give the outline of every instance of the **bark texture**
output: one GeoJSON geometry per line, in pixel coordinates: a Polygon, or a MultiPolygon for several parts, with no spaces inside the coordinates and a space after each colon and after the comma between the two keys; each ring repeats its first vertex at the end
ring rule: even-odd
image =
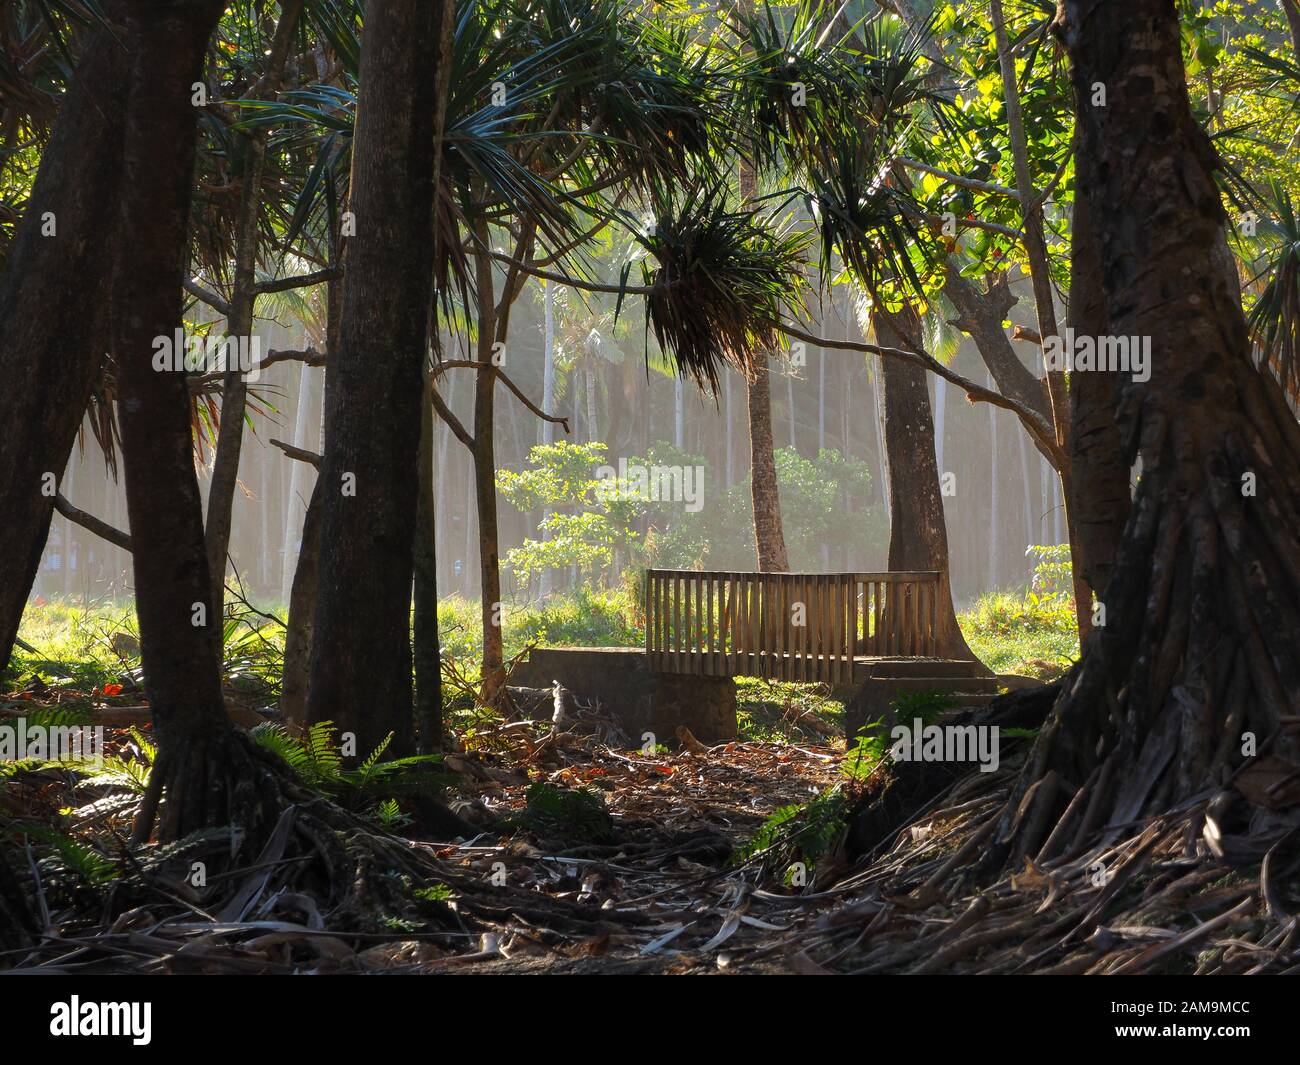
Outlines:
{"type": "Polygon", "coordinates": [[[160,796],[165,798],[159,828],[161,838],[175,839],[205,827],[237,823],[255,840],[271,814],[273,792],[262,764],[229,723],[223,704],[215,645],[209,634],[210,582],[204,543],[201,504],[192,451],[188,389],[184,372],[154,369],[155,338],[171,338],[182,322],[182,291],[198,112],[191,102],[191,85],[200,79],[207,43],[225,5],[219,0],[161,5],[140,1],[129,5],[128,41],[131,54],[120,222],[126,238],[118,244],[114,277],[114,349],[120,394],[119,411],[145,684],[158,743],[158,759],[136,825],[136,837],[148,836],[160,796]]]}
{"type": "Polygon", "coordinates": [[[1071,55],[1076,96],[1087,100],[1096,82],[1106,85],[1107,105],[1080,109],[1080,188],[1096,227],[1106,311],[1113,334],[1152,338],[1152,375],[1146,383],[1120,378],[1119,423],[1128,458],[1140,450],[1144,470],[1105,597],[1106,623],[1089,637],[1007,809],[1004,831],[1014,866],[1048,840],[1076,840],[1162,812],[1209,788],[1231,784],[1263,806],[1288,804],[1259,785],[1300,770],[1295,738],[1283,727],[1300,712],[1300,519],[1293,490],[1300,481],[1300,430],[1274,380],[1254,370],[1237,281],[1226,254],[1224,213],[1213,174],[1218,158],[1193,117],[1187,95],[1176,10],[1171,0],[1132,0],[1124,4],[1066,0],[1056,27],[1071,55]],[[1082,789],[1088,801],[1066,805],[1082,789]]]}
{"type": "Polygon", "coordinates": [[[352,205],[358,230],[350,242],[338,344],[330,349],[326,386],[321,531],[322,543],[307,712],[309,722],[333,721],[341,732],[355,734],[357,755],[364,757],[393,732],[392,754],[413,751],[410,610],[418,483],[417,463],[432,270],[432,219],[438,5],[416,0],[390,0],[368,8],[360,77],[360,106],[353,150],[352,205]]]}
{"type": "MultiPolygon", "coordinates": [[[[121,176],[123,138],[128,57],[121,41],[102,28],[93,33],[62,104],[29,201],[10,248],[0,301],[0,494],[5,509],[0,525],[0,671],[8,663],[28,594],[37,573],[55,502],[54,491],[46,492],[46,474],[61,477],[106,352],[111,262],[121,176]],[[53,236],[42,232],[51,218],[55,227],[53,236]]],[[[108,13],[120,13],[120,5],[109,4],[108,13]]]]}
{"type": "MultiPolygon", "coordinates": [[[[1126,459],[1116,418],[1120,379],[1117,371],[1097,371],[1072,374],[1070,385],[1071,430],[1069,440],[1072,496],[1067,504],[1074,521],[1072,559],[1076,582],[1081,578],[1091,593],[1101,597],[1111,576],[1130,508],[1130,466],[1126,459]]],[[[1099,337],[1110,333],[1098,255],[1097,236],[1086,197],[1076,199],[1072,221],[1071,296],[1068,324],[1078,336],[1099,337]]],[[[1079,170],[1091,167],[1090,160],[1079,160],[1079,170]]]]}
{"type": "Polygon", "coordinates": [[[747,398],[750,432],[751,472],[751,488],[758,567],[760,571],[785,571],[789,569],[788,555],[783,533],[774,452],[769,368],[765,357],[758,360],[760,364],[755,376],[747,385],[747,398]]]}
{"type": "Polygon", "coordinates": [[[306,509],[288,609],[280,705],[282,716],[292,725],[300,726],[306,723],[306,709],[309,686],[311,651],[313,644],[316,602],[321,550],[320,520],[323,479],[318,476],[306,509]]]}
{"type": "MultiPolygon", "coordinates": [[[[237,365],[228,367],[223,375],[221,418],[209,490],[206,535],[209,564],[213,577],[213,614],[220,620],[224,611],[224,582],[247,407],[247,385],[244,373],[237,365]]],[[[267,130],[259,129],[246,134],[243,145],[242,189],[234,228],[235,251],[231,313],[225,327],[230,338],[252,337],[254,322],[256,270],[260,238],[259,220],[266,166],[267,130]]],[[[259,98],[272,100],[279,88],[290,46],[305,0],[282,0],[278,21],[259,98]]]]}
{"type": "MultiPolygon", "coordinates": [[[[934,426],[925,368],[901,358],[882,358],[885,473],[889,487],[890,535],[888,566],[890,570],[932,570],[941,573],[938,601],[938,656],[979,662],[961,635],[952,601],[947,535],[934,442],[934,426]]],[[[878,309],[874,320],[878,343],[890,347],[920,347],[919,321],[910,306],[895,314],[878,309]]]]}

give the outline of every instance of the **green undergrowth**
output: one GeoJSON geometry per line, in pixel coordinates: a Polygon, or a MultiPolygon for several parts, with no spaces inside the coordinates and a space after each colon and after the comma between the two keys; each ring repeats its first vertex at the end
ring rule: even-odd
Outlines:
{"type": "MultiPolygon", "coordinates": [[[[57,698],[61,705],[104,701],[121,704],[140,703],[138,637],[132,605],[125,602],[81,603],[58,599],[30,604],[19,636],[35,650],[18,648],[0,691],[39,699],[57,698]]],[[[984,595],[958,617],[971,649],[996,672],[1050,678],[1061,675],[1078,653],[1072,602],[1059,590],[1069,571],[1055,556],[1041,560],[1033,587],[1021,593],[994,592],[984,595]]],[[[644,641],[643,618],[632,581],[615,590],[585,590],[554,596],[543,603],[507,604],[502,613],[506,658],[516,657],[532,646],[638,646],[644,641]]],[[[738,731],[743,740],[810,743],[831,742],[843,720],[843,705],[822,686],[737,678],[738,731]]],[[[260,705],[274,706],[279,690],[283,656],[283,606],[259,604],[259,610],[236,605],[224,633],[228,685],[260,705]]],[[[439,603],[439,624],[444,659],[470,684],[478,680],[482,649],[480,609],[477,601],[452,595],[439,603]]],[[[446,688],[447,709],[453,724],[470,728],[476,723],[471,699],[451,685],[446,688]]]]}

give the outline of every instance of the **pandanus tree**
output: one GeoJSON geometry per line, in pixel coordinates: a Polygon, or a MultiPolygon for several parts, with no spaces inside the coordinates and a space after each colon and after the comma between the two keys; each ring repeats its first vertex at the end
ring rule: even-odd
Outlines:
{"type": "MultiPolygon", "coordinates": [[[[652,21],[636,23],[614,2],[581,4],[549,1],[470,7],[458,27],[454,51],[458,67],[452,78],[439,201],[446,258],[467,280],[462,286],[474,332],[475,357],[466,364],[476,375],[473,424],[465,427],[434,391],[438,413],[472,455],[480,545],[480,589],[483,633],[482,698],[496,701],[504,679],[494,428],[496,385],[504,383],[523,398],[508,376],[510,311],[532,275],[563,283],[582,273],[583,254],[609,226],[637,224],[625,205],[657,181],[684,179],[688,160],[704,157],[725,124],[716,118],[708,52],[691,53],[685,36],[652,21]]],[[[528,404],[541,418],[559,423],[557,414],[528,404]]]]}
{"type": "Polygon", "coordinates": [[[1057,30],[1069,53],[1079,115],[1079,188],[1096,231],[1103,306],[1112,333],[1151,338],[1151,380],[1123,381],[1115,410],[1128,458],[1141,457],[1143,471],[1104,603],[1106,624],[1093,631],[1037,742],[1003,819],[1008,830],[991,857],[1012,860],[1049,849],[1043,846],[1156,814],[1232,780],[1240,792],[1268,798],[1250,784],[1293,776],[1300,764],[1294,736],[1285,726],[1300,710],[1300,521],[1293,490],[1300,481],[1300,428],[1276,380],[1255,368],[1236,273],[1225,242],[1226,216],[1216,174],[1221,162],[1189,106],[1176,5],[1163,0],[1101,6],[1082,0],[1067,0],[1057,30]],[[1092,103],[1098,85],[1105,87],[1105,107],[1092,103]]]}
{"type": "MultiPolygon", "coordinates": [[[[879,348],[914,353],[914,360],[890,356],[883,360],[886,464],[891,510],[890,568],[939,570],[944,586],[938,601],[940,654],[973,660],[958,627],[949,588],[947,539],[934,448],[934,429],[923,361],[939,365],[922,350],[920,315],[933,265],[926,260],[920,212],[892,158],[922,105],[943,103],[930,88],[923,57],[924,38],[882,18],[846,32],[838,30],[819,5],[801,6],[788,24],[775,22],[769,11],[748,19],[742,35],[752,43],[755,68],[744,101],[755,136],[755,155],[769,172],[789,176],[808,201],[821,244],[821,277],[831,279],[836,256],[870,300],[879,348]]],[[[843,345],[796,330],[803,342],[831,348],[843,345]]]]}
{"type": "MultiPolygon", "coordinates": [[[[0,671],[8,664],[28,593],[36,575],[56,499],[55,491],[106,357],[107,294],[117,217],[115,208],[121,175],[125,109],[104,107],[102,94],[125,98],[128,58],[120,37],[122,6],[109,2],[102,9],[112,21],[98,25],[87,13],[75,72],[57,107],[53,87],[62,81],[44,65],[5,69],[4,139],[6,149],[18,149],[19,138],[45,141],[39,170],[25,202],[7,207],[21,216],[5,252],[0,304],[0,411],[7,429],[0,437],[0,495],[8,512],[0,527],[0,671]]],[[[58,55],[61,51],[37,32],[40,14],[24,4],[5,11],[5,31],[17,31],[24,13],[22,39],[32,41],[36,55],[58,55]]]]}
{"type": "Polygon", "coordinates": [[[309,721],[333,721],[353,736],[362,757],[394,734],[393,749],[406,754],[413,746],[410,611],[419,489],[418,455],[433,291],[434,166],[440,8],[418,0],[376,5],[368,14],[360,70],[361,110],[354,141],[350,207],[358,223],[350,243],[337,348],[330,355],[326,384],[325,442],[321,470],[321,546],[307,707],[309,721]]]}

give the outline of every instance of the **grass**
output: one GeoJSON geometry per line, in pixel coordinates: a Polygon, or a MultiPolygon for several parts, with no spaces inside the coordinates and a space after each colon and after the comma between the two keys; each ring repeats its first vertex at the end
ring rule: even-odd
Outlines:
{"type": "Polygon", "coordinates": [[[1066,671],[1079,652],[1077,631],[1072,600],[1062,597],[1039,597],[1032,593],[1019,595],[1003,592],[992,592],[980,597],[970,609],[959,615],[959,622],[970,648],[996,673],[1008,673],[1044,679],[1055,679],[1066,671]]]}
{"type": "MultiPolygon", "coordinates": [[[[39,652],[15,652],[17,686],[65,690],[70,701],[87,697],[114,683],[127,686],[126,701],[140,699],[130,691],[140,664],[133,645],[137,632],[130,603],[40,600],[28,606],[19,635],[39,652]]],[[[1072,604],[1063,596],[996,592],[984,595],[958,618],[971,649],[994,671],[1049,679],[1063,673],[1078,653],[1072,604]]],[[[510,658],[532,645],[567,646],[635,646],[644,641],[639,606],[626,588],[612,591],[581,591],[540,604],[508,606],[503,617],[505,653],[510,658]]],[[[825,742],[825,736],[808,718],[833,726],[842,725],[843,705],[820,686],[737,678],[738,723],[742,739],[778,742],[825,742]]],[[[278,691],[284,635],[278,624],[248,611],[226,625],[227,678],[233,687],[264,693],[269,704],[278,691]]],[[[439,623],[444,655],[455,660],[460,673],[475,679],[482,650],[479,602],[453,595],[439,603],[439,623]]],[[[267,612],[284,617],[284,610],[273,607],[267,612]]]]}

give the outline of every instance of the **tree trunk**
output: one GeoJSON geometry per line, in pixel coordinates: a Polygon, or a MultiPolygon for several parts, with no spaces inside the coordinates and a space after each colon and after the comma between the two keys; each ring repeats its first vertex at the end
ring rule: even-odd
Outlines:
{"type": "MultiPolygon", "coordinates": [[[[291,563],[294,545],[294,534],[297,524],[296,515],[301,506],[300,499],[302,489],[303,465],[295,460],[291,460],[288,497],[285,504],[285,520],[282,544],[282,573],[281,598],[285,603],[290,600],[293,589],[297,582],[296,568],[291,563]]],[[[296,448],[306,448],[307,419],[310,405],[310,379],[311,369],[305,361],[300,367],[298,394],[295,411],[293,443],[296,448]]]]}
{"type": "Polygon", "coordinates": [[[1300,4],[1295,0],[1280,0],[1286,17],[1291,36],[1291,42],[1293,50],[1293,58],[1300,59],[1300,4]]]}
{"type": "Polygon", "coordinates": [[[679,376],[674,379],[674,445],[680,451],[685,447],[684,427],[684,399],[685,385],[683,379],[679,376]]]}
{"type": "Polygon", "coordinates": [[[504,684],[504,657],[502,623],[502,603],[499,558],[499,539],[495,474],[496,470],[493,432],[495,375],[492,371],[477,371],[474,412],[473,485],[479,528],[480,603],[483,632],[482,699],[491,704],[504,684]]]}
{"type": "MultiPolygon", "coordinates": [[[[937,656],[978,662],[961,635],[952,601],[947,535],[935,454],[933,423],[925,368],[900,358],[882,358],[880,369],[883,378],[884,468],[889,487],[890,533],[888,568],[892,571],[939,571],[940,583],[937,606],[937,656]]],[[[874,327],[881,346],[900,347],[920,345],[920,324],[913,309],[908,306],[897,314],[877,310],[874,327]]]]}
{"type": "Polygon", "coordinates": [[[999,521],[1000,499],[999,459],[1000,459],[996,409],[991,405],[987,405],[989,417],[990,463],[990,518],[987,531],[988,543],[988,579],[987,586],[989,590],[996,590],[999,578],[999,550],[1002,540],[999,521]]]}
{"type": "MultiPolygon", "coordinates": [[[[209,488],[206,533],[207,553],[213,580],[213,633],[219,642],[224,609],[224,586],[235,494],[237,487],[247,401],[247,385],[243,370],[236,364],[227,366],[223,375],[220,427],[209,488]]],[[[254,323],[256,267],[260,236],[259,221],[265,169],[267,133],[261,129],[250,132],[245,138],[241,193],[234,234],[234,269],[230,315],[225,326],[228,338],[251,338],[254,323]]],[[[271,99],[277,92],[304,0],[283,0],[267,66],[267,78],[261,99],[271,99]]]]}
{"type": "MultiPolygon", "coordinates": [[[[117,219],[125,107],[104,105],[105,101],[125,99],[129,59],[119,37],[106,28],[94,31],[64,99],[28,202],[9,251],[0,302],[0,477],[5,514],[0,522],[0,672],[8,664],[26,600],[36,578],[53,511],[56,482],[64,470],[105,355],[103,338],[108,326],[108,284],[117,219]]],[[[105,5],[111,15],[119,5],[105,5]]]]}
{"type": "Polygon", "coordinates": [[[330,350],[326,387],[321,530],[322,545],[308,707],[309,722],[331,721],[356,737],[356,754],[362,758],[393,733],[392,754],[413,751],[410,612],[418,487],[417,468],[431,298],[433,173],[439,4],[410,0],[390,0],[368,8],[360,75],[360,106],[353,150],[351,204],[359,225],[349,244],[338,345],[330,350]]]}
{"type": "Polygon", "coordinates": [[[1249,735],[1282,775],[1300,771],[1296,737],[1283,727],[1300,712],[1300,520],[1292,491],[1300,479],[1300,430],[1274,379],[1254,369],[1235,271],[1227,254],[1224,211],[1213,173],[1219,161],[1189,107],[1175,6],[1167,0],[1138,0],[1102,8],[1084,0],[1066,0],[1057,29],[1068,47],[1080,118],[1079,189],[1097,226],[1106,312],[1114,334],[1151,338],[1150,380],[1119,382],[1119,422],[1128,460],[1138,450],[1144,469],[1105,597],[1106,623],[1092,632],[1003,815],[1008,826],[1027,788],[1050,773],[1089,791],[1088,801],[1068,806],[1073,788],[1040,788],[1023,814],[1010,850],[989,855],[1020,867],[1046,838],[1077,838],[1159,813],[1250,770],[1249,735]],[[1106,86],[1106,107],[1090,106],[1094,84],[1106,86]],[[1064,809],[1068,833],[1052,831],[1064,809]]]}
{"type": "Polygon", "coordinates": [[[125,133],[121,225],[132,239],[120,241],[115,260],[114,303],[124,311],[115,316],[114,349],[118,369],[119,411],[145,684],[160,753],[134,830],[138,839],[148,835],[159,798],[165,794],[159,836],[170,840],[213,825],[240,824],[254,845],[271,816],[265,772],[231,725],[223,706],[218,658],[207,627],[220,621],[210,616],[211,585],[204,542],[201,501],[193,460],[188,389],[184,372],[154,369],[155,338],[170,340],[181,325],[183,279],[198,112],[190,101],[191,85],[200,79],[207,43],[224,7],[222,0],[159,6],[139,0],[129,7],[131,68],[125,133]]]}
{"type": "Polygon", "coordinates": [[[757,358],[757,368],[754,378],[747,383],[748,414],[750,427],[751,489],[758,567],[759,571],[786,571],[789,567],[787,551],[783,533],[774,455],[771,415],[770,374],[766,355],[757,358]]]}
{"type": "MultiPolygon", "coordinates": [[[[434,420],[431,400],[427,395],[422,410],[419,456],[419,485],[414,562],[413,622],[418,743],[421,753],[430,753],[443,748],[441,655],[438,625],[438,608],[435,495],[435,471],[433,465],[434,420]]],[[[426,389],[432,388],[427,378],[426,389]]]]}
{"type": "MultiPolygon", "coordinates": [[[[1113,569],[1131,506],[1130,472],[1116,419],[1120,372],[1096,370],[1072,375],[1070,397],[1072,427],[1070,441],[1072,499],[1067,504],[1074,518],[1073,570],[1077,595],[1102,595],[1113,569]]],[[[1068,324],[1077,336],[1099,337],[1111,333],[1107,318],[1097,240],[1086,197],[1076,197],[1072,222],[1071,295],[1068,324]]]]}
{"type": "Polygon", "coordinates": [[[797,440],[796,421],[795,400],[793,383],[794,377],[791,367],[787,367],[784,374],[786,382],[788,422],[789,426],[789,437],[791,450],[797,453],[797,440]]]}
{"type": "Polygon", "coordinates": [[[318,476],[305,514],[289,600],[280,707],[282,715],[290,724],[301,726],[307,723],[306,712],[321,549],[320,520],[322,508],[321,497],[324,480],[318,476]]]}
{"type": "Polygon", "coordinates": [[[597,392],[595,370],[590,361],[590,356],[583,372],[585,383],[588,432],[588,438],[592,441],[598,441],[600,437],[598,425],[596,396],[597,392]]]}

